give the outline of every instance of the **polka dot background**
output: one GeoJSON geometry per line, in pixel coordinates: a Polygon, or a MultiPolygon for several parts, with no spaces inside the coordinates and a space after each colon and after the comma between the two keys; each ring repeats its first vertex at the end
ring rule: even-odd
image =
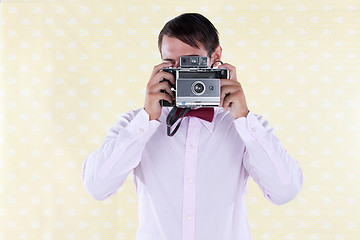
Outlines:
{"type": "Polygon", "coordinates": [[[73,0],[3,0],[0,5],[0,197],[0,239],[71,239],[134,239],[138,223],[136,194],[131,175],[117,194],[102,202],[95,201],[85,192],[81,179],[81,167],[86,156],[100,146],[107,132],[121,114],[132,109],[143,107],[146,85],[154,65],[161,63],[157,47],[157,36],[166,21],[184,12],[199,12],[208,17],[218,29],[223,50],[223,60],[237,67],[237,76],[245,91],[249,107],[253,112],[264,115],[275,129],[284,146],[302,167],[305,177],[304,186],[297,198],[286,205],[276,206],[265,199],[255,183],[250,180],[247,201],[250,227],[254,239],[317,240],[360,239],[360,176],[359,141],[360,113],[360,2],[356,0],[329,1],[325,0],[286,1],[282,0],[207,1],[73,0]]]}

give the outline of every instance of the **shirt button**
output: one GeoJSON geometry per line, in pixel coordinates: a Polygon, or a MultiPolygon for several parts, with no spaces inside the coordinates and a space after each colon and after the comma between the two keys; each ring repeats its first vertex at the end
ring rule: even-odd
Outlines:
{"type": "Polygon", "coordinates": [[[193,144],[190,145],[191,148],[195,148],[195,145],[193,144]]]}
{"type": "Polygon", "coordinates": [[[189,214],[188,217],[187,217],[189,221],[191,220],[191,216],[189,214]]]}
{"type": "Polygon", "coordinates": [[[192,179],[189,179],[188,182],[190,185],[192,183],[192,179]]]}
{"type": "Polygon", "coordinates": [[[144,128],[140,128],[140,131],[143,132],[146,130],[144,128]]]}
{"type": "Polygon", "coordinates": [[[256,132],[256,128],[252,128],[251,130],[252,132],[256,132]]]}

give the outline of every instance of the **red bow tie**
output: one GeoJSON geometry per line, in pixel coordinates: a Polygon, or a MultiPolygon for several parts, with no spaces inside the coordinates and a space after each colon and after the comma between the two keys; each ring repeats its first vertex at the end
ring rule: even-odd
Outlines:
{"type": "MultiPolygon", "coordinates": [[[[214,109],[212,106],[211,108],[205,107],[207,108],[203,107],[205,108],[192,109],[184,116],[192,116],[197,117],[201,119],[205,120],[209,122],[212,122],[214,115],[214,109]]],[[[176,117],[179,114],[182,109],[183,108],[178,108],[176,113],[176,117]]]]}

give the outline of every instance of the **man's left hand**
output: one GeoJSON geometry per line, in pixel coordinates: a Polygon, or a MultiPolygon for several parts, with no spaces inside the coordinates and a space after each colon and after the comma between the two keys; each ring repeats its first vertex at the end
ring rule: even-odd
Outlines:
{"type": "Polygon", "coordinates": [[[236,119],[242,117],[246,117],[249,111],[247,107],[245,96],[241,84],[237,80],[236,72],[236,68],[230,64],[224,63],[226,64],[219,65],[218,68],[224,68],[229,69],[230,79],[221,79],[221,84],[220,107],[223,107],[225,111],[229,110],[236,119]]]}

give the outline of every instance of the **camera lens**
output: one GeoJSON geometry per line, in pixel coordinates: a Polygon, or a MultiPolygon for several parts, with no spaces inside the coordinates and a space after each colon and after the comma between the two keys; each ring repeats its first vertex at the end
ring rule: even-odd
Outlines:
{"type": "Polygon", "coordinates": [[[195,92],[200,93],[204,90],[203,84],[202,86],[199,82],[198,85],[197,83],[194,87],[195,92]]]}
{"type": "Polygon", "coordinates": [[[197,95],[202,95],[205,91],[205,86],[203,82],[199,81],[195,81],[192,85],[192,89],[191,89],[194,94],[197,95]]]}

